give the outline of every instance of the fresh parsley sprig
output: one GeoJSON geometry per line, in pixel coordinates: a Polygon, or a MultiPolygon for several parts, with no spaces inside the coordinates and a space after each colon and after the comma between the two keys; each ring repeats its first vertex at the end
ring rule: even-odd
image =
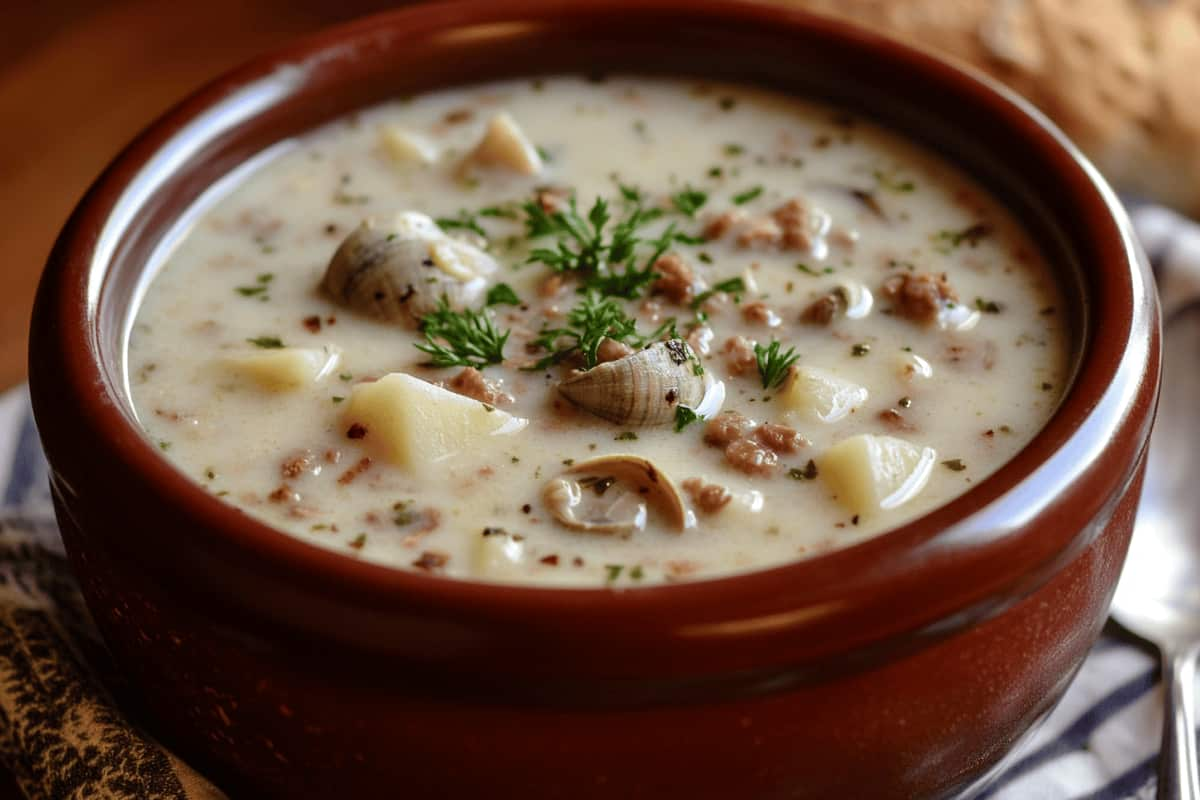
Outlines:
{"type": "Polygon", "coordinates": [[[781,352],[781,345],[779,341],[773,339],[767,348],[755,342],[754,349],[758,369],[764,389],[771,389],[780,386],[786,378],[791,366],[799,359],[801,355],[794,353],[794,348],[790,348],[785,352],[781,352]]]}
{"type": "Polygon", "coordinates": [[[421,327],[426,339],[424,343],[413,343],[416,348],[430,355],[427,365],[438,367],[460,366],[481,369],[489,365],[502,363],[504,359],[503,349],[511,330],[498,331],[487,309],[454,311],[444,296],[434,311],[421,319],[421,327]]]}
{"type": "Polygon", "coordinates": [[[650,334],[643,335],[638,332],[635,320],[629,317],[618,303],[610,298],[601,298],[597,292],[589,290],[575,307],[566,316],[566,327],[556,328],[543,327],[532,343],[550,353],[526,370],[543,370],[577,353],[583,354],[585,368],[592,369],[598,362],[598,349],[605,337],[638,349],[662,337],[664,333],[674,333],[675,318],[669,319],[650,334]]]}
{"type": "Polygon", "coordinates": [[[744,280],[740,277],[735,277],[717,283],[711,288],[700,293],[693,300],[690,307],[694,310],[699,309],[707,300],[716,294],[722,292],[729,294],[734,295],[736,302],[740,302],[740,296],[746,289],[744,280]]]}

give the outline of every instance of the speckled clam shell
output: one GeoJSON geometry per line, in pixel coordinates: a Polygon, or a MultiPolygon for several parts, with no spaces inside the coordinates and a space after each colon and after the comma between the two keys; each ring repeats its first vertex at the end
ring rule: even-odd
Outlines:
{"type": "Polygon", "coordinates": [[[674,339],[655,344],[644,350],[569,377],[559,384],[559,392],[576,406],[602,418],[621,425],[648,426],[667,424],[674,420],[677,405],[682,404],[694,409],[701,403],[710,380],[704,375],[696,375],[697,361],[688,345],[682,340],[674,339]]]}
{"type": "Polygon", "coordinates": [[[414,321],[434,310],[443,295],[452,308],[458,309],[478,303],[488,282],[480,276],[463,282],[436,267],[431,251],[433,240],[400,236],[386,228],[363,223],[345,239],[331,259],[323,280],[323,289],[338,303],[383,320],[406,323],[414,321]]]}

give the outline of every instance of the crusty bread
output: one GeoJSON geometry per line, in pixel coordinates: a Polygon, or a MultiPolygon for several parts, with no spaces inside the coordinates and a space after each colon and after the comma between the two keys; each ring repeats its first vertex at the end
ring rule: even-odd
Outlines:
{"type": "Polygon", "coordinates": [[[1071,136],[1119,189],[1154,199],[1200,217],[1200,0],[781,0],[786,3],[850,21],[982,68],[1033,101],[1071,136]]]}

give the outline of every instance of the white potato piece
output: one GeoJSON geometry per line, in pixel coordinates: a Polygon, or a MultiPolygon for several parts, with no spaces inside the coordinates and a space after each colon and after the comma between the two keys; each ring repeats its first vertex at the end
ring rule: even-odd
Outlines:
{"type": "Polygon", "coordinates": [[[384,151],[393,162],[399,165],[428,165],[437,160],[438,151],[434,144],[420,134],[395,125],[385,125],[380,127],[380,143],[384,151]]]}
{"type": "Polygon", "coordinates": [[[506,579],[519,579],[522,573],[519,568],[524,560],[525,554],[524,539],[497,528],[488,528],[477,539],[471,551],[471,567],[474,575],[483,578],[506,579]]]}
{"type": "Polygon", "coordinates": [[[927,484],[936,460],[936,451],[929,447],[920,447],[897,437],[861,434],[841,441],[826,450],[817,460],[821,477],[835,493],[839,501],[853,513],[866,515],[883,510],[894,509],[915,497],[927,484]]]}
{"type": "Polygon", "coordinates": [[[286,347],[262,350],[241,354],[227,358],[224,363],[225,368],[237,376],[251,380],[262,389],[279,392],[293,390],[321,380],[334,371],[340,359],[340,350],[331,346],[321,348],[300,348],[286,347]]]}
{"type": "Polygon", "coordinates": [[[483,138],[468,157],[470,161],[482,166],[503,168],[525,175],[535,175],[542,170],[542,161],[536,149],[526,137],[514,120],[507,112],[502,112],[492,117],[487,126],[483,138]]]}
{"type": "Polygon", "coordinates": [[[343,413],[343,420],[347,426],[360,425],[365,428],[362,443],[388,461],[413,472],[423,472],[431,465],[451,457],[470,447],[479,446],[491,437],[513,434],[525,428],[528,422],[484,403],[458,394],[404,373],[391,373],[375,381],[354,386],[343,413]]]}
{"type": "Polygon", "coordinates": [[[870,393],[866,388],[822,369],[810,367],[798,367],[793,372],[792,378],[778,398],[788,410],[825,423],[835,423],[866,403],[870,393]]]}

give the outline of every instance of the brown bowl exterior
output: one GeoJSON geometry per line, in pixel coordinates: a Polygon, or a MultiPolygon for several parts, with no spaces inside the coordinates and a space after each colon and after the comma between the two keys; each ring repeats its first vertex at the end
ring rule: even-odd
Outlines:
{"type": "Polygon", "coordinates": [[[405,9],[338,28],[251,63],[186,100],[138,138],[99,179],[65,227],[39,288],[31,345],[31,385],[64,540],[101,632],[160,734],[224,784],[252,796],[584,797],[938,797],[975,785],[1061,695],[1104,621],[1131,529],[1158,382],[1160,322],[1148,271],[1114,195],[1061,136],[1026,106],[956,68],[866,33],[785,10],[722,0],[486,1],[405,9]],[[958,500],[882,537],[819,558],[733,578],[619,592],[489,586],[385,569],[280,534],[211,497],[168,465],[135,424],[124,381],[124,339],[145,271],[186,207],[212,182],[269,144],[351,109],[400,94],[497,76],[597,70],[692,74],[761,83],[863,109],[959,161],[1007,199],[1043,242],[1076,304],[1078,368],[1062,406],[1042,433],[1010,463],[958,500]]]}

